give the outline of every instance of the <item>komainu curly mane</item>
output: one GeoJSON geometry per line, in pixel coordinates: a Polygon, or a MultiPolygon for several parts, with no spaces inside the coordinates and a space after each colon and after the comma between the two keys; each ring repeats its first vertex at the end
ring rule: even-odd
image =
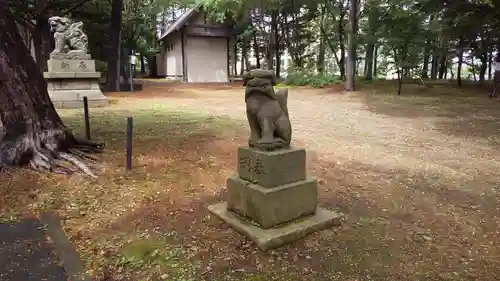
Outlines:
{"type": "Polygon", "coordinates": [[[85,34],[82,29],[84,23],[80,22],[73,23],[70,19],[63,17],[54,16],[49,18],[49,24],[53,33],[54,33],[55,47],[51,54],[57,54],[70,52],[73,53],[87,53],[88,44],[88,40],[85,34]]]}

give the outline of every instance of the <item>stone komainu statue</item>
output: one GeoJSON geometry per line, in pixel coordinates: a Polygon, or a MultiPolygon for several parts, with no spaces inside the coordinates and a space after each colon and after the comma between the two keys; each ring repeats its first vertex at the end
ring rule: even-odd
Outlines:
{"type": "Polygon", "coordinates": [[[55,47],[51,54],[70,53],[77,53],[86,54],[88,47],[88,39],[86,35],[82,30],[83,24],[82,22],[73,23],[70,19],[63,17],[54,16],[54,17],[49,18],[49,23],[52,32],[54,32],[55,47]]]}
{"type": "Polygon", "coordinates": [[[265,150],[272,150],[289,147],[291,140],[291,124],[289,118],[287,105],[288,89],[281,89],[275,92],[274,87],[277,83],[273,72],[269,70],[259,69],[253,69],[244,74],[244,78],[246,111],[251,131],[249,142],[249,147],[265,150]]]}

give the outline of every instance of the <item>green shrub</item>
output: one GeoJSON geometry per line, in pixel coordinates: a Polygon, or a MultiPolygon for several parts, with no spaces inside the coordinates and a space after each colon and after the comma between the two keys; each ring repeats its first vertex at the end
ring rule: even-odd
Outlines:
{"type": "Polygon", "coordinates": [[[372,77],[372,80],[368,80],[367,81],[366,76],[361,76],[357,77],[357,80],[362,81],[363,84],[370,84],[375,83],[381,81],[386,81],[387,79],[383,77],[372,77]]]}
{"type": "Polygon", "coordinates": [[[289,69],[288,74],[286,78],[283,82],[283,84],[294,86],[310,86],[316,88],[321,88],[326,85],[333,84],[339,84],[342,82],[339,77],[328,73],[319,73],[306,69],[297,68],[293,69],[289,69]]]}

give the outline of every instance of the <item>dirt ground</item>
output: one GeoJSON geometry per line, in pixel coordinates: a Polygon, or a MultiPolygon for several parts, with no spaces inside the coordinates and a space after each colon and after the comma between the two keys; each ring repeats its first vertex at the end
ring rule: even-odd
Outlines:
{"type": "MultiPolygon", "coordinates": [[[[342,227],[316,233],[296,243],[274,251],[262,253],[246,239],[206,212],[207,205],[224,199],[225,179],[235,170],[237,146],[245,145],[248,133],[241,85],[194,85],[144,81],[144,91],[139,93],[112,93],[110,108],[91,110],[92,137],[107,142],[108,148],[94,168],[100,172],[100,178],[94,181],[81,176],[42,175],[24,169],[7,180],[0,192],[0,217],[8,221],[45,209],[56,209],[65,219],[65,228],[87,262],[89,272],[98,280],[437,280],[497,280],[500,273],[499,192],[500,182],[500,103],[470,89],[460,90],[446,84],[433,86],[405,85],[402,98],[395,95],[393,84],[363,85],[358,93],[343,93],[338,86],[325,89],[291,88],[288,102],[293,128],[294,145],[307,147],[309,171],[320,181],[320,205],[340,212],[345,216],[342,227]],[[128,173],[124,169],[125,116],[134,116],[134,169],[128,173]]],[[[61,114],[67,125],[82,134],[82,112],[78,110],[62,110],[61,114]]]]}

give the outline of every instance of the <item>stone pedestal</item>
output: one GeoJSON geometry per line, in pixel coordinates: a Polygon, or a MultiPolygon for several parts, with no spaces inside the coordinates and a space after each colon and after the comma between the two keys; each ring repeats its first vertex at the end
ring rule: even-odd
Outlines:
{"type": "Polygon", "coordinates": [[[288,149],[269,152],[254,150],[250,148],[238,148],[238,172],[227,179],[227,202],[209,206],[209,211],[228,223],[238,231],[250,238],[263,250],[275,248],[299,239],[315,231],[340,224],[340,215],[317,207],[317,180],[306,175],[306,154],[304,149],[288,149]]]}
{"type": "Polygon", "coordinates": [[[48,72],[44,72],[43,75],[47,82],[49,95],[53,103],[56,108],[79,108],[83,107],[83,97],[87,96],[89,107],[102,107],[108,105],[108,100],[103,94],[99,87],[98,81],[101,76],[100,73],[95,71],[95,61],[90,59],[90,55],[80,55],[76,57],[63,54],[59,54],[56,56],[52,56],[48,63],[48,72]]]}

